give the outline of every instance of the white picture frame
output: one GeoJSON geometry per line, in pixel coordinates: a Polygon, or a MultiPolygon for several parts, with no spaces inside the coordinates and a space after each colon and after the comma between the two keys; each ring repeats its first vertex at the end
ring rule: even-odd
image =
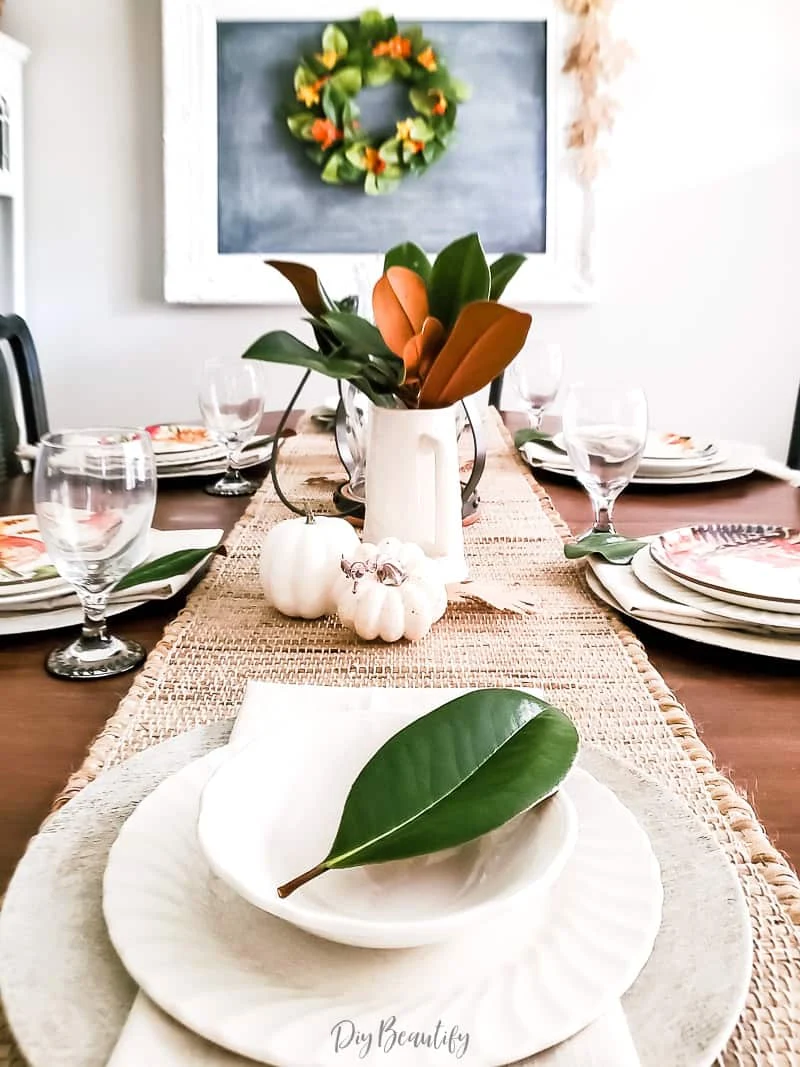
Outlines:
{"type": "MultiPolygon", "coordinates": [[[[291,292],[281,276],[265,270],[262,255],[218,253],[217,64],[217,24],[222,21],[329,21],[357,15],[364,5],[343,6],[341,0],[162,0],[164,83],[164,183],[165,205],[164,293],[167,302],[181,304],[285,305],[292,302],[291,292]]],[[[517,305],[582,304],[592,301],[593,283],[589,275],[584,191],[576,180],[566,145],[566,132],[576,97],[570,79],[561,72],[570,22],[553,0],[492,0],[491,21],[547,21],[547,131],[546,252],[531,255],[507,289],[503,300],[517,305]]],[[[316,269],[331,291],[347,291],[357,271],[379,274],[382,256],[323,253],[303,256],[270,252],[272,258],[300,259],[316,269]]],[[[396,0],[384,9],[404,21],[476,19],[460,0],[396,0]]]]}

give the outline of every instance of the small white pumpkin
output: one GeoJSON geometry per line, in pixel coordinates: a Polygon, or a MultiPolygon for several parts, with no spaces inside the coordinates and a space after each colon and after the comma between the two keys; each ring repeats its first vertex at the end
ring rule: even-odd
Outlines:
{"type": "Polygon", "coordinates": [[[336,601],[339,621],[366,641],[378,639],[388,643],[404,638],[410,641],[420,640],[445,613],[447,606],[447,591],[434,563],[428,559],[417,545],[386,538],[376,546],[365,542],[353,556],[342,561],[336,601]]]}
{"type": "Polygon", "coordinates": [[[354,528],[344,519],[329,517],[315,517],[309,513],[308,517],[286,520],[277,524],[269,531],[262,547],[260,562],[260,576],[267,603],[286,616],[314,619],[336,612],[335,593],[341,573],[341,560],[360,548],[359,538],[354,528]]]}

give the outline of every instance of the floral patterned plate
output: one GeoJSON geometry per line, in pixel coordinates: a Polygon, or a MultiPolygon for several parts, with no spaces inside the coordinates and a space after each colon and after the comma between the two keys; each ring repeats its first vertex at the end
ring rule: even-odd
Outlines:
{"type": "Polygon", "coordinates": [[[679,582],[721,600],[769,610],[800,614],[800,530],[774,525],[750,524],[710,524],[679,528],[663,534],[651,541],[650,552],[653,560],[679,582]]]}
{"type": "Polygon", "coordinates": [[[146,427],[146,431],[151,435],[155,456],[186,452],[200,452],[207,449],[214,450],[219,449],[219,444],[204,426],[184,424],[154,424],[146,427]]]}
{"type": "Polygon", "coordinates": [[[68,584],[60,576],[50,561],[38,528],[36,517],[30,514],[0,517],[0,595],[20,591],[21,587],[36,583],[38,588],[68,584]]]}

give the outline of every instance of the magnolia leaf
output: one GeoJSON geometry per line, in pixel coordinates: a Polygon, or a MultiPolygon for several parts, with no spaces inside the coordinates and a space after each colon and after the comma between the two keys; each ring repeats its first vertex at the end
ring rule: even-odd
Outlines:
{"type": "Polygon", "coordinates": [[[310,159],[317,165],[321,165],[323,163],[325,156],[325,152],[320,147],[315,145],[315,146],[307,148],[305,154],[310,159]]]}
{"type": "Polygon", "coordinates": [[[120,580],[114,588],[116,592],[151,582],[164,581],[176,576],[185,574],[214,553],[221,550],[220,544],[206,548],[180,550],[152,560],[133,568],[127,575],[120,580]]]}
{"type": "Polygon", "coordinates": [[[509,689],[484,689],[462,695],[417,720],[389,739],[364,766],[349,791],[331,850],[318,865],[277,889],[282,898],[325,871],[409,858],[458,846],[492,831],[555,793],[573,764],[579,747],[576,727],[564,713],[532,695],[509,689]]]}
{"type": "Polygon", "coordinates": [[[264,263],[279,272],[292,284],[303,307],[312,315],[319,316],[331,306],[330,301],[325,299],[326,295],[315,270],[301,263],[269,259],[264,263]]]}
{"type": "Polygon", "coordinates": [[[379,195],[379,191],[377,183],[377,178],[375,174],[371,172],[366,174],[364,186],[365,193],[368,195],[379,195]]]}
{"type": "Polygon", "coordinates": [[[525,262],[527,257],[521,254],[509,253],[500,257],[490,265],[490,275],[491,281],[489,299],[496,301],[500,300],[507,285],[525,262]]]}
{"type": "Polygon", "coordinates": [[[348,40],[344,32],[337,26],[333,24],[328,24],[323,32],[322,39],[323,52],[334,52],[340,57],[346,55],[348,51],[348,40]]]}
{"type": "Polygon", "coordinates": [[[552,444],[552,436],[539,430],[531,428],[524,428],[515,432],[514,437],[514,445],[518,448],[529,442],[552,444]]]}
{"type": "Polygon", "coordinates": [[[573,543],[565,544],[564,549],[565,557],[572,560],[591,555],[600,555],[610,563],[623,565],[628,564],[641,549],[647,546],[647,542],[634,539],[629,539],[614,533],[589,533],[573,543]]]}
{"type": "Polygon", "coordinates": [[[444,152],[446,148],[437,140],[430,140],[424,146],[422,155],[426,164],[434,163],[444,152]]]}
{"type": "Polygon", "coordinates": [[[363,173],[366,169],[366,163],[365,150],[368,145],[368,141],[362,141],[349,145],[345,150],[345,157],[349,163],[363,173]]]}
{"type": "Polygon", "coordinates": [[[428,316],[428,298],[425,283],[416,272],[402,266],[392,266],[378,280],[373,291],[373,313],[378,330],[391,351],[401,356],[408,341],[420,332],[423,323],[428,316]]]}
{"type": "Polygon", "coordinates": [[[428,124],[423,118],[417,118],[411,121],[410,133],[413,140],[425,143],[431,140],[434,136],[434,132],[428,124]]]}
{"type": "Polygon", "coordinates": [[[386,170],[377,176],[377,192],[382,195],[393,192],[398,186],[402,178],[402,173],[401,168],[387,167],[386,170]]]}
{"type": "Polygon", "coordinates": [[[458,102],[464,102],[470,99],[472,95],[472,90],[470,85],[462,80],[455,78],[450,79],[449,87],[453,95],[458,102]]]}
{"type": "Polygon", "coordinates": [[[294,136],[300,138],[312,140],[311,129],[316,117],[311,113],[307,112],[292,114],[287,119],[287,125],[294,136]]]}
{"type": "Polygon", "coordinates": [[[302,63],[295,69],[294,76],[294,87],[296,91],[305,86],[312,85],[317,81],[316,75],[309,67],[302,63]]]}
{"type": "Polygon", "coordinates": [[[362,87],[362,78],[360,70],[353,66],[345,66],[331,76],[330,82],[331,86],[339,90],[349,96],[354,96],[359,93],[362,87]]]}
{"type": "Polygon", "coordinates": [[[406,379],[413,378],[420,378],[425,374],[440,350],[444,339],[444,328],[438,320],[429,316],[423,322],[420,333],[411,338],[404,346],[402,356],[406,372],[406,379]]]}
{"type": "Polygon", "coordinates": [[[428,90],[418,87],[413,87],[409,93],[409,98],[412,105],[417,111],[424,115],[432,115],[434,102],[433,98],[429,95],[428,90]]]}
{"type": "Polygon", "coordinates": [[[344,155],[341,150],[337,150],[330,155],[321,173],[321,180],[331,184],[340,184],[341,180],[339,176],[340,165],[344,159],[344,155]]]}
{"type": "Polygon", "coordinates": [[[364,72],[364,81],[367,86],[376,87],[387,84],[395,78],[395,70],[391,61],[383,58],[377,58],[367,66],[364,72]]]}
{"type": "Polygon", "coordinates": [[[377,39],[387,34],[387,21],[379,10],[375,9],[368,9],[361,14],[360,19],[360,24],[362,29],[368,37],[377,39]]]}
{"type": "Polygon", "coordinates": [[[462,309],[472,301],[483,301],[489,298],[491,278],[489,268],[477,233],[472,233],[454,241],[440,252],[433,265],[429,285],[430,313],[440,320],[448,331],[453,327],[462,309]]]}
{"type": "Polygon", "coordinates": [[[385,274],[390,267],[401,266],[413,271],[419,275],[426,284],[430,276],[431,265],[425,252],[417,245],[412,242],[406,242],[393,247],[387,252],[384,259],[383,270],[385,274]]]}
{"type": "Polygon", "coordinates": [[[346,157],[342,159],[339,166],[338,176],[341,182],[353,183],[361,181],[363,173],[362,169],[350,162],[346,157]]]}
{"type": "Polygon", "coordinates": [[[436,359],[420,390],[420,407],[444,407],[456,402],[486,386],[506,368],[523,346],[531,323],[531,316],[488,300],[472,302],[464,308],[446,342],[436,359]]]}
{"type": "Polygon", "coordinates": [[[378,151],[379,157],[384,160],[387,164],[397,164],[399,161],[399,152],[400,144],[397,138],[393,137],[384,142],[380,147],[378,151]]]}
{"type": "Polygon", "coordinates": [[[352,356],[367,356],[372,355],[389,357],[393,360],[398,359],[385,343],[378,329],[371,323],[358,315],[334,311],[325,313],[322,319],[352,356]]]}
{"type": "Polygon", "coordinates": [[[362,358],[350,357],[343,347],[328,354],[324,354],[312,348],[285,331],[272,331],[258,339],[243,353],[243,358],[257,359],[266,362],[299,366],[316,371],[332,378],[348,380],[363,374],[366,361],[362,358]]]}

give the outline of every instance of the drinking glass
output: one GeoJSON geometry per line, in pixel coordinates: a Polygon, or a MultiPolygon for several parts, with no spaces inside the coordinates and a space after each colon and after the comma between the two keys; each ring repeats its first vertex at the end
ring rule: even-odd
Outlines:
{"type": "Polygon", "coordinates": [[[350,463],[346,463],[349,475],[348,494],[356,500],[365,501],[365,489],[368,436],[371,404],[368,398],[350,381],[342,382],[341,395],[344,412],[346,440],[350,455],[350,463]]]}
{"type": "Polygon", "coordinates": [[[263,392],[257,369],[248,361],[228,362],[220,360],[210,360],[205,363],[199,395],[199,404],[205,426],[227,450],[227,471],[218,481],[204,487],[206,492],[213,495],[228,496],[253,495],[258,483],[244,478],[235,462],[236,453],[254,436],[263,415],[263,392]]]}
{"type": "Polygon", "coordinates": [[[52,563],[77,592],[85,615],[79,638],[49,653],[45,668],[56,677],[75,679],[97,678],[120,674],[138,665],[146,655],[140,644],[108,634],[106,616],[108,597],[115,584],[146,557],[156,495],[155,461],[150,436],[144,431],[121,428],[96,428],[50,433],[41,438],[34,473],[34,504],[40,530],[52,563]]]}
{"type": "Polygon", "coordinates": [[[648,426],[647,402],[643,390],[637,387],[578,383],[570,387],[565,400],[562,423],[564,443],[577,479],[587,491],[593,507],[593,526],[584,536],[593,533],[616,533],[612,518],[615,501],[637,470],[645,445],[648,426]]]}
{"type": "Polygon", "coordinates": [[[563,372],[563,358],[561,349],[558,344],[532,339],[528,339],[520,352],[511,365],[510,372],[514,386],[528,413],[531,427],[536,430],[540,429],[544,412],[553,402],[558,392],[563,372]]]}

